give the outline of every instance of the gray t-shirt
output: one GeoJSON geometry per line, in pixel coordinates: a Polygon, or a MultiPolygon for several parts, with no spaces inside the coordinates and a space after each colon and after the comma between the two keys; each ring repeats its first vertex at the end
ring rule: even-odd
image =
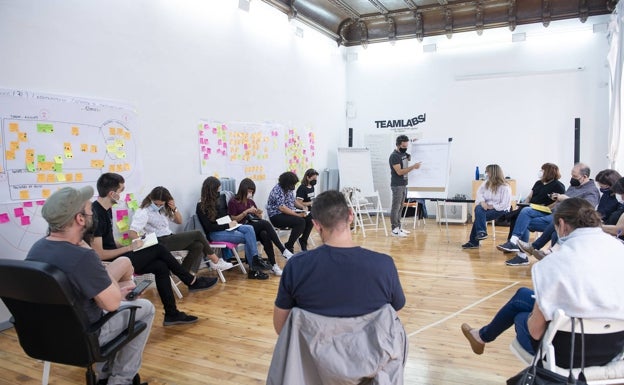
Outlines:
{"type": "Polygon", "coordinates": [[[407,153],[402,153],[394,149],[389,158],[389,164],[391,172],[391,186],[406,186],[408,183],[408,175],[406,174],[402,176],[398,175],[394,169],[392,165],[399,164],[401,169],[407,168],[409,165],[409,161],[410,155],[407,153]]]}
{"type": "Polygon", "coordinates": [[[28,260],[44,262],[53,265],[63,271],[68,277],[91,323],[97,321],[103,314],[102,310],[95,302],[93,298],[98,294],[110,286],[112,282],[106,270],[95,251],[63,241],[53,241],[43,238],[33,244],[26,258],[28,260]]]}

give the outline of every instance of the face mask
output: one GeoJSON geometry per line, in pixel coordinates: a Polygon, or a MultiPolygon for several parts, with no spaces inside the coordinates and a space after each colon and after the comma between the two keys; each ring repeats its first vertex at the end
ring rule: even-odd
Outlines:
{"type": "Polygon", "coordinates": [[[574,187],[577,187],[581,185],[580,181],[578,179],[572,178],[570,180],[570,185],[574,187]]]}
{"type": "Polygon", "coordinates": [[[116,192],[114,192],[111,196],[111,200],[113,205],[116,205],[118,202],[120,198],[120,194],[119,194],[116,192]]]}
{"type": "Polygon", "coordinates": [[[248,193],[247,195],[247,199],[249,200],[253,198],[253,193],[248,193]]]}
{"type": "Polygon", "coordinates": [[[542,179],[543,175],[543,170],[540,170],[538,173],[538,179],[542,179]]]}
{"type": "Polygon", "coordinates": [[[616,194],[616,198],[619,203],[624,203],[624,199],[622,195],[616,194]]]}
{"type": "Polygon", "coordinates": [[[609,193],[610,191],[610,189],[608,188],[601,188],[599,189],[601,193],[606,194],[604,193],[609,193]]]}
{"type": "Polygon", "coordinates": [[[160,206],[156,205],[153,201],[150,206],[149,205],[150,210],[157,212],[165,206],[160,206]]]}
{"type": "Polygon", "coordinates": [[[407,148],[399,148],[399,152],[401,153],[405,153],[407,152],[407,148]]]}
{"type": "Polygon", "coordinates": [[[317,184],[317,180],[312,180],[308,183],[312,186],[315,186],[317,184]]]}
{"type": "Polygon", "coordinates": [[[487,180],[489,180],[490,176],[489,178],[489,174],[485,173],[484,175],[484,179],[487,180]]]}

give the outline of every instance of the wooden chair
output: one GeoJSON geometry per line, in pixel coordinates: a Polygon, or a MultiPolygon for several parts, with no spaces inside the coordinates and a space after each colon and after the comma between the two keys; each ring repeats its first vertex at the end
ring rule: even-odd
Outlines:
{"type": "Polygon", "coordinates": [[[106,361],[117,353],[120,349],[146,329],[146,322],[135,320],[137,305],[124,305],[117,310],[106,314],[94,324],[89,323],[88,317],[81,306],[82,299],[76,294],[71,283],[63,271],[47,263],[31,261],[0,259],[0,297],[12,314],[11,321],[15,327],[20,344],[28,356],[45,362],[42,383],[46,385],[49,375],[49,362],[82,367],[86,369],[86,385],[96,385],[96,375],[93,367],[93,363],[106,361]],[[100,329],[113,317],[122,312],[130,312],[127,328],[109,342],[100,346],[98,338],[100,329]]]}

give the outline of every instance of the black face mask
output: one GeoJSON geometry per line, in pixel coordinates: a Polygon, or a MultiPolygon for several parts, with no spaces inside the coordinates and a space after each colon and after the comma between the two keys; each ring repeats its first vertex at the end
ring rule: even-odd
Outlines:
{"type": "Polygon", "coordinates": [[[317,180],[312,180],[308,183],[312,186],[315,186],[317,184],[317,180]]]}
{"type": "Polygon", "coordinates": [[[399,148],[399,152],[404,153],[408,152],[407,151],[407,148],[399,148]]]}
{"type": "Polygon", "coordinates": [[[581,184],[579,180],[574,178],[571,178],[570,183],[571,186],[576,187],[580,186],[581,184]]]}

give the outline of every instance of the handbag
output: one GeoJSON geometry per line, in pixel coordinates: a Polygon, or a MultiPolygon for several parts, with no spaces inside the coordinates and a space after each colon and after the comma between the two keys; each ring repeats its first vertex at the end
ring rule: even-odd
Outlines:
{"type": "Polygon", "coordinates": [[[257,215],[250,213],[246,215],[245,218],[248,222],[256,222],[260,221],[261,217],[260,219],[257,215]]]}
{"type": "Polygon", "coordinates": [[[538,350],[535,354],[531,365],[507,380],[507,385],[587,385],[584,373],[584,334],[583,321],[579,317],[579,322],[581,326],[581,369],[578,380],[572,372],[574,357],[575,333],[575,318],[571,317],[571,341],[569,375],[566,377],[539,366],[538,361],[541,356],[543,340],[540,344],[538,350]]]}

